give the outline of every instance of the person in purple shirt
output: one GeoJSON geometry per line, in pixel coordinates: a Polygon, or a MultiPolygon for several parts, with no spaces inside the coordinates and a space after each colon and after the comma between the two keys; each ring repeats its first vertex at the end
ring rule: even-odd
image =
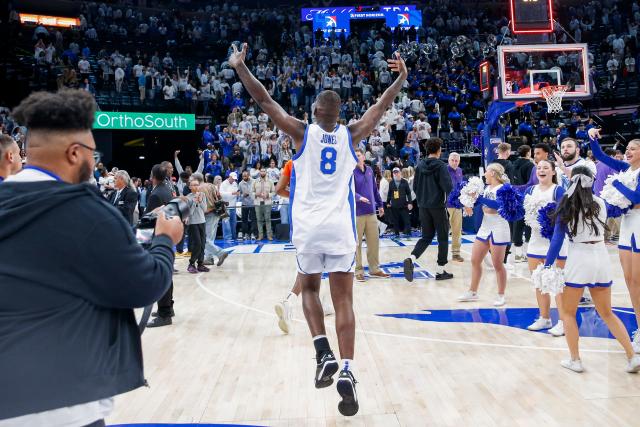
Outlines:
{"type": "MultiPolygon", "coordinates": [[[[604,163],[605,162],[599,161],[596,164],[596,174],[593,187],[593,193],[599,196],[604,186],[605,180],[611,175],[617,173],[617,171],[604,163]]],[[[610,148],[604,150],[605,154],[610,157],[614,157],[616,153],[615,149],[610,148]]]]}
{"type": "MultiPolygon", "coordinates": [[[[618,171],[601,161],[596,162],[596,174],[593,186],[593,193],[599,197],[604,185],[605,181],[609,176],[617,173],[618,171]]],[[[611,242],[618,239],[613,236],[618,236],[620,228],[621,218],[607,218],[605,233],[605,242],[611,242]]],[[[608,148],[602,151],[609,157],[615,157],[616,152],[613,148],[608,148]]]]}
{"type": "MultiPolygon", "coordinates": [[[[462,209],[457,209],[447,202],[447,209],[449,216],[449,220],[452,236],[452,260],[456,262],[464,262],[464,259],[460,256],[462,227],[462,209]]],[[[459,166],[460,162],[460,155],[455,152],[450,152],[448,159],[448,164],[447,168],[452,180],[453,188],[463,181],[464,176],[462,170],[459,166]]]]}
{"type": "Polygon", "coordinates": [[[358,163],[353,174],[354,178],[356,205],[356,224],[358,244],[356,252],[356,266],[355,270],[356,280],[362,282],[366,281],[365,279],[361,253],[363,234],[366,238],[367,244],[367,257],[369,268],[369,273],[370,277],[387,278],[390,276],[379,269],[379,237],[378,224],[376,213],[383,215],[384,211],[383,203],[378,192],[373,171],[371,167],[364,164],[365,156],[363,151],[359,148],[355,150],[358,159],[358,163]]]}

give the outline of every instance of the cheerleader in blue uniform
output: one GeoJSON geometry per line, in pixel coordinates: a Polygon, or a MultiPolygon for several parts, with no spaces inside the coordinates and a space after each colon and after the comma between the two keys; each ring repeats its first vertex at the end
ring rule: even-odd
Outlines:
{"type": "MultiPolygon", "coordinates": [[[[477,293],[483,270],[482,265],[483,260],[490,250],[491,258],[497,279],[498,294],[494,302],[494,306],[502,306],[506,304],[505,295],[507,274],[504,263],[504,258],[507,246],[511,244],[511,235],[508,220],[499,214],[501,206],[498,195],[500,190],[508,181],[504,167],[497,163],[488,164],[484,177],[487,185],[483,193],[477,199],[476,204],[481,204],[484,214],[481,226],[476,235],[476,239],[473,245],[471,259],[472,271],[470,289],[459,297],[458,301],[463,302],[478,301],[478,293],[477,293]]],[[[473,209],[466,206],[465,210],[467,215],[472,215],[473,209]]]]}
{"type": "MultiPolygon", "coordinates": [[[[527,189],[525,197],[525,211],[530,203],[535,209],[559,202],[565,192],[558,182],[555,163],[547,159],[538,161],[536,173],[539,183],[527,189]]],[[[553,328],[550,314],[551,296],[536,289],[536,297],[540,312],[540,316],[535,322],[528,326],[527,330],[536,331],[548,329],[553,336],[564,336],[564,330],[561,313],[562,305],[560,293],[555,297],[559,313],[559,320],[553,328]]],[[[550,242],[549,236],[543,236],[539,221],[541,214],[537,213],[534,224],[529,224],[532,230],[527,252],[530,273],[534,271],[539,265],[543,264],[549,250],[550,242]]],[[[555,264],[560,268],[564,268],[567,252],[566,241],[562,248],[555,264]]]]}
{"type": "MultiPolygon", "coordinates": [[[[640,326],[640,182],[638,178],[640,171],[640,139],[631,140],[628,144],[625,155],[627,161],[621,161],[606,155],[602,150],[596,138],[600,137],[598,129],[592,129],[588,132],[591,139],[591,149],[596,159],[602,162],[617,171],[622,172],[635,184],[630,188],[618,181],[613,181],[613,186],[631,202],[630,209],[623,216],[621,222],[618,246],[620,260],[624,274],[624,278],[629,291],[637,322],[640,326]]],[[[640,333],[637,329],[633,335],[633,346],[636,353],[640,353],[640,333]]]]}
{"type": "Polygon", "coordinates": [[[570,187],[560,202],[556,212],[555,227],[548,254],[545,261],[545,268],[549,268],[556,262],[566,235],[569,239],[567,260],[564,270],[564,285],[562,301],[565,334],[571,357],[561,362],[562,366],[575,372],[584,371],[579,352],[579,333],[576,318],[577,308],[584,289],[588,287],[598,313],[604,321],[613,335],[623,347],[628,360],[626,371],[632,373],[640,371],[640,355],[635,355],[630,338],[622,322],[612,311],[611,302],[611,268],[608,254],[604,241],[605,222],[607,217],[606,205],[602,199],[593,195],[592,188],[594,180],[592,173],[587,167],[579,166],[573,169],[570,187]]]}

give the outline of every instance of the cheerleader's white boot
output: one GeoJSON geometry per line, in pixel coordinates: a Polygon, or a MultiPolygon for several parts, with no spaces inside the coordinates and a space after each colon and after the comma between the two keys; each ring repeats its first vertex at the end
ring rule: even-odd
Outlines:
{"type": "Polygon", "coordinates": [[[630,360],[629,358],[628,364],[626,370],[626,372],[631,373],[636,373],[640,371],[640,355],[634,355],[630,360]]]}
{"type": "Polygon", "coordinates": [[[561,366],[574,372],[580,373],[584,371],[584,368],[580,359],[576,360],[568,359],[561,361],[561,366]]]}
{"type": "Polygon", "coordinates": [[[633,332],[632,337],[632,345],[635,353],[636,353],[640,354],[640,330],[637,330],[633,332]]]}
{"type": "Polygon", "coordinates": [[[551,335],[555,337],[559,337],[564,336],[565,332],[564,333],[564,328],[563,321],[559,320],[555,326],[548,331],[551,335]]]}

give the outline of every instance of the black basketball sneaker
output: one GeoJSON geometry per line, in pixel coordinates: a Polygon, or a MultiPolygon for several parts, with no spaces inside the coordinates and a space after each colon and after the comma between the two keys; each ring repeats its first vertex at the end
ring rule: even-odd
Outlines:
{"type": "Polygon", "coordinates": [[[341,414],[345,416],[353,416],[358,412],[359,408],[355,384],[357,383],[351,371],[346,369],[341,371],[337,383],[337,390],[343,400],[338,404],[338,409],[341,414]]]}
{"type": "Polygon", "coordinates": [[[317,362],[317,366],[315,380],[315,388],[324,388],[330,386],[333,382],[333,375],[339,370],[339,365],[334,356],[331,350],[327,350],[320,353],[316,358],[317,362]]]}
{"type": "Polygon", "coordinates": [[[403,264],[404,276],[407,281],[412,282],[414,278],[414,266],[411,258],[406,258],[403,264]]]}

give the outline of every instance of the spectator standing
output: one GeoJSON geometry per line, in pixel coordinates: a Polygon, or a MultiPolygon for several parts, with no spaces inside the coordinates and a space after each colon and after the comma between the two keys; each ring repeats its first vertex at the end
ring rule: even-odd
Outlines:
{"type": "Polygon", "coordinates": [[[0,183],[10,176],[19,172],[22,167],[22,160],[20,154],[20,148],[14,139],[9,136],[4,134],[0,134],[0,183]]]}
{"type": "Polygon", "coordinates": [[[209,145],[213,146],[214,140],[214,136],[212,132],[210,131],[210,127],[207,123],[204,128],[202,138],[202,148],[209,148],[209,145]]]}
{"type": "Polygon", "coordinates": [[[515,172],[513,164],[509,159],[511,155],[511,145],[505,142],[498,144],[497,151],[498,158],[495,161],[495,163],[499,163],[505,168],[505,172],[508,178],[510,183],[515,181],[515,172]]]}
{"type": "Polygon", "coordinates": [[[222,220],[223,234],[223,238],[226,240],[235,240],[237,236],[237,211],[236,213],[237,198],[240,194],[237,182],[237,172],[230,172],[228,179],[223,181],[220,186],[220,192],[222,199],[228,207],[228,211],[229,217],[222,220]]]}
{"type": "Polygon", "coordinates": [[[266,169],[260,169],[259,176],[260,177],[253,182],[253,192],[255,203],[255,209],[257,220],[258,236],[258,240],[263,240],[263,229],[266,229],[266,234],[269,241],[273,241],[273,233],[271,225],[271,214],[272,200],[275,193],[275,187],[273,182],[267,178],[266,169]]]}
{"type": "Polygon", "coordinates": [[[121,93],[123,81],[125,76],[125,72],[124,71],[121,67],[117,67],[114,74],[115,78],[116,93],[121,93]]]}
{"type": "Polygon", "coordinates": [[[205,242],[204,265],[214,265],[214,257],[218,259],[217,266],[221,266],[229,254],[215,244],[215,240],[220,219],[220,215],[216,212],[216,205],[221,202],[221,197],[217,186],[213,183],[215,179],[214,176],[207,176],[206,183],[202,184],[202,191],[206,197],[207,205],[205,212],[205,242]]]}
{"type": "Polygon", "coordinates": [[[373,277],[386,278],[390,276],[379,269],[379,237],[378,222],[376,214],[384,215],[384,209],[383,202],[376,187],[374,174],[372,168],[366,165],[364,161],[365,157],[363,151],[357,148],[356,153],[358,160],[358,164],[354,171],[354,179],[356,203],[356,226],[358,242],[358,246],[356,250],[356,267],[355,271],[356,279],[361,282],[365,281],[362,259],[362,239],[364,234],[367,244],[367,258],[369,269],[369,275],[373,277]]]}
{"type": "MultiPolygon", "coordinates": [[[[447,209],[449,217],[449,222],[452,238],[452,260],[456,262],[464,262],[464,260],[460,254],[461,244],[462,224],[463,214],[462,210],[454,207],[447,203],[447,209]]],[[[452,184],[452,188],[454,188],[463,181],[464,178],[462,170],[459,166],[460,162],[460,155],[455,152],[450,152],[448,159],[448,165],[447,169],[451,178],[452,184]]]]}
{"type": "Polygon", "coordinates": [[[453,188],[451,177],[445,163],[440,160],[442,140],[438,138],[431,138],[427,141],[426,148],[427,158],[420,161],[416,171],[414,182],[414,189],[417,197],[420,221],[422,229],[422,235],[411,254],[404,262],[404,270],[405,278],[409,281],[413,281],[413,263],[421,256],[431,243],[436,233],[438,241],[438,254],[436,276],[436,280],[445,280],[453,278],[453,274],[449,273],[445,270],[448,256],[448,231],[449,222],[447,216],[446,206],[447,196],[453,188]]]}
{"type": "MultiPolygon", "coordinates": [[[[511,154],[511,144],[503,142],[498,144],[497,151],[498,158],[493,162],[501,164],[505,170],[505,173],[510,183],[514,182],[515,178],[515,171],[512,163],[509,159],[511,154]]],[[[516,246],[515,261],[518,262],[523,262],[527,260],[521,244],[520,247],[516,246]]],[[[509,244],[506,249],[505,258],[505,264],[511,251],[511,244],[509,244]]],[[[512,235],[515,228],[514,222],[508,222],[512,235]]]]}
{"type": "MultiPolygon", "coordinates": [[[[525,185],[529,179],[535,166],[531,158],[531,147],[527,145],[521,145],[518,149],[519,157],[513,162],[514,178],[511,185],[525,185]]],[[[531,228],[525,224],[525,219],[514,221],[512,237],[513,244],[515,248],[514,251],[515,262],[523,262],[527,260],[527,250],[523,246],[525,241],[529,242],[531,235],[531,228]]]]}
{"type": "Polygon", "coordinates": [[[205,217],[205,212],[207,205],[206,197],[200,187],[203,183],[203,176],[199,173],[195,173],[191,175],[189,182],[190,194],[186,196],[189,206],[189,218],[188,225],[189,229],[188,233],[189,237],[189,251],[191,254],[187,271],[193,274],[200,272],[208,272],[209,268],[204,265],[204,257],[206,236],[205,217]]]}
{"type": "Polygon", "coordinates": [[[270,180],[274,183],[274,185],[279,181],[281,173],[279,169],[276,166],[276,161],[272,159],[271,159],[269,163],[269,168],[267,168],[267,175],[270,180]]]}
{"type": "Polygon", "coordinates": [[[387,199],[389,189],[389,185],[392,179],[392,172],[389,170],[384,170],[382,177],[380,180],[379,187],[379,192],[381,200],[386,201],[387,199]]]}
{"type": "Polygon", "coordinates": [[[251,179],[249,171],[246,170],[242,172],[242,179],[238,185],[242,207],[242,236],[244,240],[253,240],[257,234],[256,213],[256,209],[254,209],[253,184],[253,180],[251,179]]]}
{"type": "MultiPolygon", "coordinates": [[[[159,164],[153,166],[151,172],[152,190],[148,197],[147,206],[147,211],[152,211],[169,203],[173,198],[173,189],[167,178],[167,168],[159,164]]],[[[157,303],[158,308],[157,312],[153,313],[155,318],[146,325],[150,328],[166,326],[172,324],[172,317],[175,317],[173,294],[173,281],[171,281],[171,285],[161,298],[157,303]]],[[[180,240],[184,240],[184,231],[183,233],[180,240]]]]}
{"type": "Polygon", "coordinates": [[[411,226],[409,212],[413,207],[411,204],[411,190],[407,180],[403,179],[400,168],[393,168],[393,179],[390,181],[387,198],[387,207],[390,208],[394,231],[396,238],[400,237],[400,230],[402,230],[405,237],[408,238],[410,237],[411,226]]]}
{"type": "Polygon", "coordinates": [[[132,186],[129,174],[123,170],[118,170],[115,174],[115,180],[114,184],[116,191],[111,195],[110,202],[120,212],[130,225],[133,225],[133,216],[135,208],[138,202],[138,195],[136,190],[132,186]]]}

